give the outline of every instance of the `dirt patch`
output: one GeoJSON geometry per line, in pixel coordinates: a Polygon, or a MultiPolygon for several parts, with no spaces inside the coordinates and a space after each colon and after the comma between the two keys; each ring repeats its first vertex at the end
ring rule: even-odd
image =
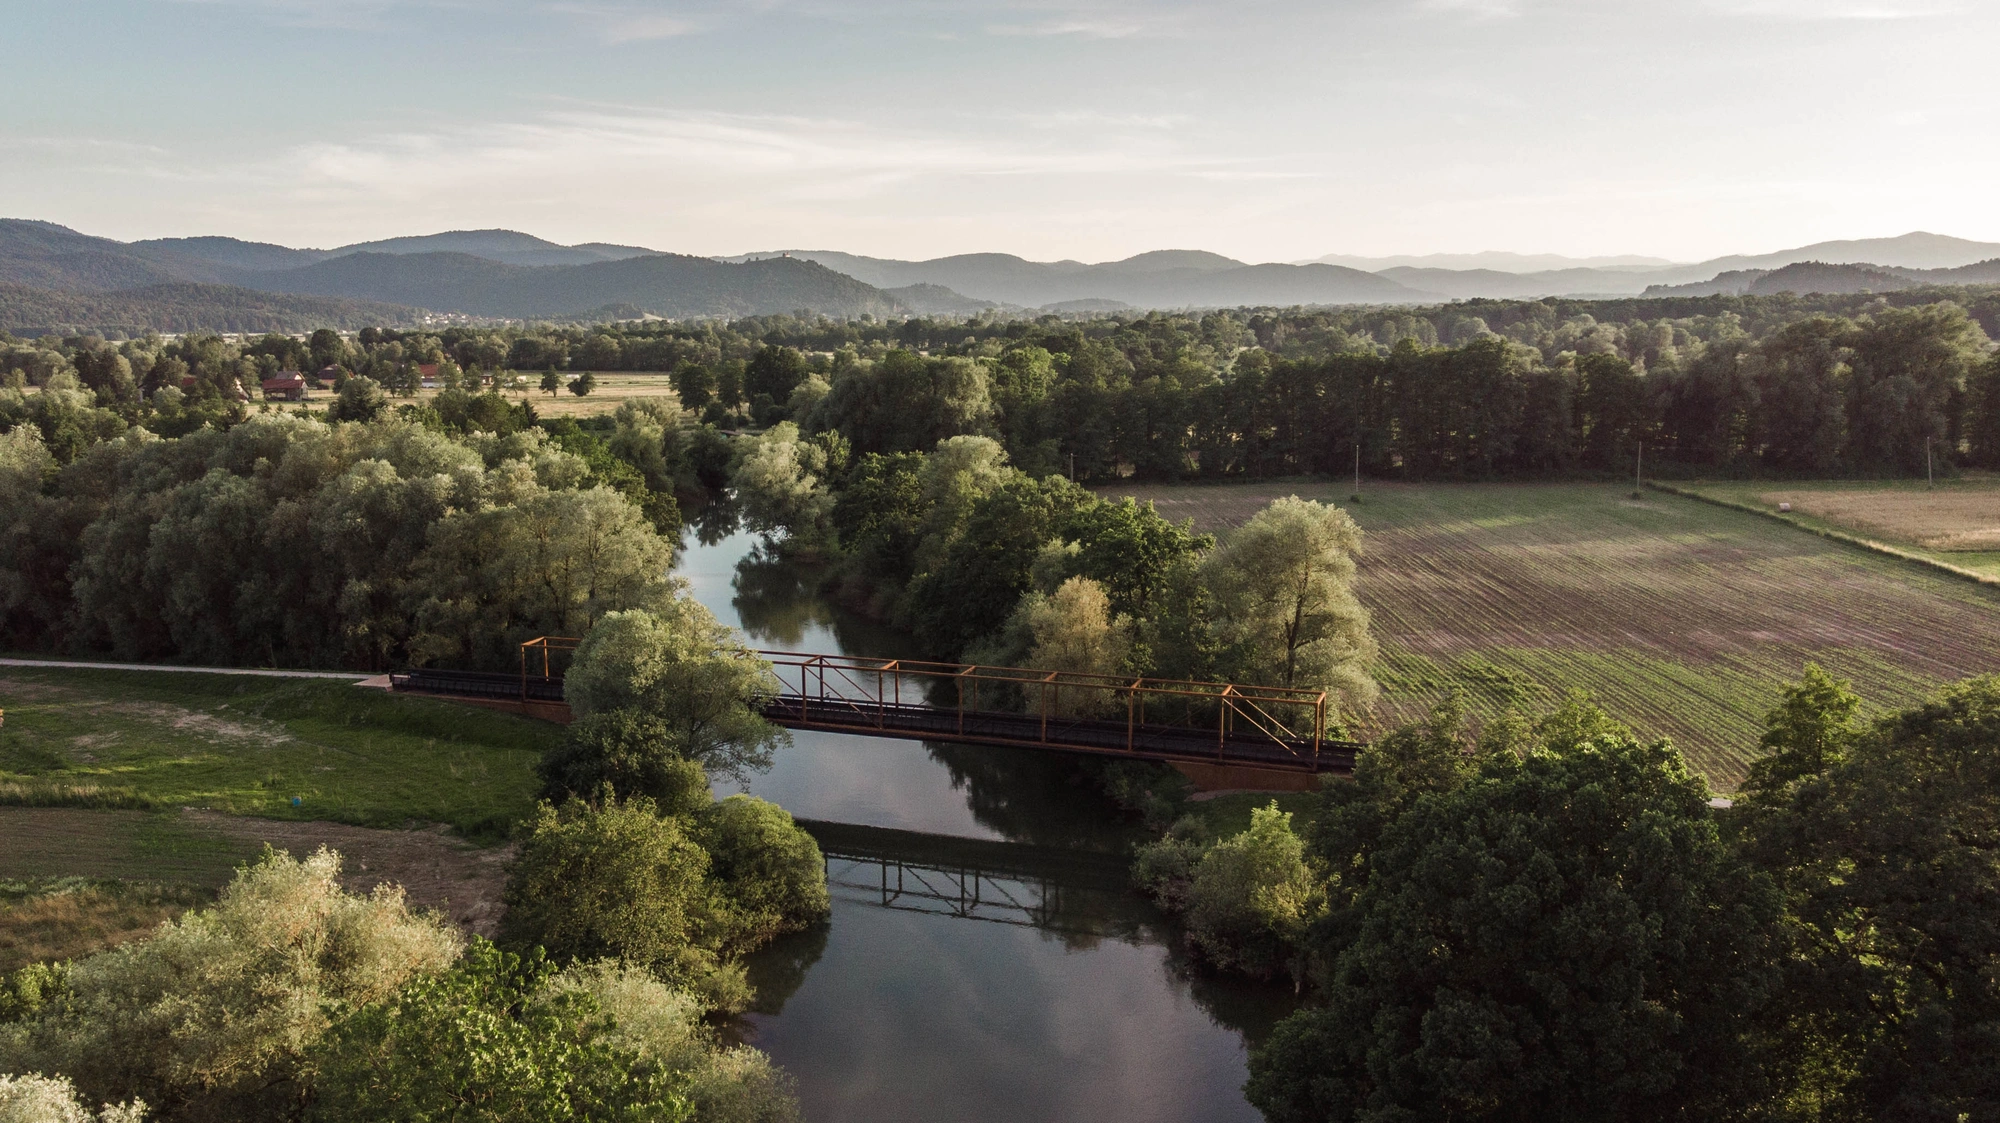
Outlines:
{"type": "Polygon", "coordinates": [[[2000,488],[1967,488],[1938,491],[1917,491],[1908,489],[1775,491],[1759,495],[1760,500],[1774,507],[1788,502],[1795,511],[1876,536],[1940,551],[2000,551],[2000,488]]]}
{"type": "Polygon", "coordinates": [[[268,820],[191,810],[164,813],[49,807],[0,807],[0,879],[88,878],[190,885],[213,891],[227,884],[238,864],[254,860],[265,843],[303,857],[324,844],[343,856],[343,886],[364,893],[385,882],[401,884],[413,905],[437,910],[466,931],[489,937],[497,932],[510,847],[480,848],[448,835],[444,829],[384,830],[330,823],[268,820]]]}
{"type": "Polygon", "coordinates": [[[250,741],[266,744],[278,744],[294,741],[293,735],[276,723],[259,721],[233,721],[208,713],[162,703],[114,703],[108,707],[111,712],[140,717],[160,722],[177,731],[214,739],[250,741]]]}
{"type": "Polygon", "coordinates": [[[253,848],[267,844],[301,857],[323,846],[339,851],[343,859],[342,883],[353,892],[368,892],[381,883],[400,884],[413,905],[437,910],[465,931],[488,937],[496,935],[504,907],[501,898],[512,847],[479,848],[452,837],[441,827],[415,830],[383,830],[321,822],[293,822],[235,817],[212,812],[186,811],[182,817],[253,848]]]}

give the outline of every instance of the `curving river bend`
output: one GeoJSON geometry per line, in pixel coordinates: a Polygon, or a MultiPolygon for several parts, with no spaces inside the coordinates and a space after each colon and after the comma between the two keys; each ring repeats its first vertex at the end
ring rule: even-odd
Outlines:
{"type": "MultiPolygon", "coordinates": [[[[829,866],[834,899],[831,925],[768,948],[751,965],[763,1008],[747,1017],[746,1036],[796,1077],[806,1119],[819,1123],[961,1120],[1084,1120],[1094,1123],[1259,1120],[1242,1096],[1247,1046],[1290,1008],[1288,993],[1190,977],[1179,952],[1179,935],[1157,911],[1122,887],[1125,819],[1060,757],[1027,751],[945,745],[797,731],[770,771],[753,777],[746,789],[806,819],[849,825],[829,866]]],[[[788,567],[759,559],[754,535],[737,533],[704,546],[691,531],[678,571],[717,618],[742,629],[753,646],[825,653],[907,656],[906,639],[834,612],[788,567]]]]}

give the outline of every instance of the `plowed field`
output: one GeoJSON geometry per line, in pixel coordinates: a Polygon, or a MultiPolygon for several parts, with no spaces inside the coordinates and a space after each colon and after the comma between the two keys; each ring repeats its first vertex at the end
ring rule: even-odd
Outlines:
{"type": "MultiPolygon", "coordinates": [[[[1943,682],[2000,669],[2000,592],[1745,514],[1655,492],[1636,502],[1615,485],[1370,485],[1352,513],[1369,534],[1358,591],[1371,610],[1384,657],[1375,672],[1385,691],[1372,723],[1378,729],[1414,717],[1455,688],[1476,712],[1492,713],[1510,704],[1546,708],[1567,689],[1583,689],[1644,735],[1669,735],[1717,787],[1733,786],[1754,754],[1762,718],[1808,659],[1853,682],[1873,712],[1907,705],[1943,682]]],[[[1345,504],[1345,485],[1298,483],[1227,486],[1135,487],[1116,492],[1154,501],[1162,515],[1213,531],[1239,524],[1272,499],[1290,494],[1345,504]]]]}

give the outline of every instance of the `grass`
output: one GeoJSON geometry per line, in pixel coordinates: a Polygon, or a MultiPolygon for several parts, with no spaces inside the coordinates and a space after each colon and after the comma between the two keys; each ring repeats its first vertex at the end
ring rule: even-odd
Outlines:
{"type": "Polygon", "coordinates": [[[1358,584],[1383,652],[1375,669],[1384,697],[1361,731],[1366,735],[1419,716],[1449,693],[1458,693],[1475,716],[1552,706],[1568,689],[1583,689],[1643,735],[1668,735],[1718,788],[1733,787],[1754,755],[1763,717],[1809,659],[1854,682],[1873,713],[1910,704],[1946,682],[2000,667],[2000,591],[1810,534],[1758,516],[1659,492],[1634,501],[1627,488],[1609,484],[1365,485],[1364,502],[1350,506],[1346,484],[1302,482],[1229,486],[1136,487],[1118,491],[1154,501],[1163,515],[1214,531],[1237,525],[1274,498],[1292,494],[1346,505],[1369,535],[1358,584]]]}
{"type": "Polygon", "coordinates": [[[1923,481],[1703,482],[1677,485],[1685,490],[1777,514],[1781,503],[1792,504],[1785,516],[1810,528],[1837,531],[1881,542],[1956,567],[2000,580],[2000,480],[1988,476],[1940,480],[1934,488],[1923,481]]]}
{"type": "MultiPolygon", "coordinates": [[[[677,396],[669,374],[656,372],[593,372],[596,386],[588,396],[578,397],[567,390],[568,383],[583,372],[577,371],[559,371],[565,388],[553,396],[539,389],[540,372],[519,372],[526,380],[526,393],[508,390],[502,392],[510,402],[530,401],[540,418],[593,416],[613,413],[627,399],[677,396]]],[[[273,410],[298,410],[302,404],[310,410],[322,410],[338,396],[331,389],[307,390],[303,403],[269,402],[273,410]]],[[[427,403],[442,391],[433,388],[420,390],[410,397],[392,394],[388,398],[391,407],[403,404],[427,403]]],[[[252,404],[254,410],[261,400],[252,404]]]]}
{"type": "Polygon", "coordinates": [[[80,958],[152,932],[160,923],[212,900],[211,895],[191,886],[73,877],[50,879],[0,880],[0,976],[38,961],[80,958]]]}
{"type": "Polygon", "coordinates": [[[8,667],[0,670],[0,705],[6,712],[0,735],[0,804],[142,809],[205,808],[236,815],[385,827],[443,822],[467,837],[497,838],[530,809],[535,791],[534,761],[560,732],[552,726],[500,713],[321,680],[290,680],[182,673],[8,667]]]}
{"type": "Polygon", "coordinates": [[[1200,820],[1212,838],[1221,839],[1240,834],[1251,826],[1252,810],[1263,808],[1275,801],[1281,810],[1292,813],[1294,829],[1302,832],[1317,811],[1319,797],[1317,793],[1297,792],[1270,793],[1258,792],[1230,792],[1187,802],[1181,811],[1200,820]]]}

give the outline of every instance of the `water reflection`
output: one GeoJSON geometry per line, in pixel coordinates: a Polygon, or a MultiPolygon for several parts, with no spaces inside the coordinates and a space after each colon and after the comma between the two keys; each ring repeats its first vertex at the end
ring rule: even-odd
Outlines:
{"type": "Polygon", "coordinates": [[[1290,1007],[1285,995],[1263,988],[1190,981],[1170,922],[1124,887],[1124,861],[1113,855],[840,824],[812,823],[826,854],[835,902],[832,923],[755,956],[750,972],[761,998],[749,1035],[797,1077],[812,1119],[951,1119],[1254,1120],[1257,1114],[1241,1099],[1246,1040],[1258,1040],[1290,1007]]]}
{"type": "MultiPolygon", "coordinates": [[[[1104,795],[1090,759],[1063,754],[797,731],[768,773],[751,778],[747,790],[785,806],[822,837],[836,898],[830,924],[767,947],[749,966],[760,1000],[743,1029],[797,1079],[808,1118],[818,1121],[934,1119],[1255,1120],[1241,1093],[1248,1040],[1258,1040],[1290,1005],[1285,993],[1190,977],[1171,923],[1124,886],[1125,852],[1135,827],[1104,795]]],[[[908,638],[837,610],[816,595],[813,577],[762,553],[752,535],[722,531],[719,519],[690,535],[680,567],[696,598],[762,648],[909,657],[908,638]]]]}

